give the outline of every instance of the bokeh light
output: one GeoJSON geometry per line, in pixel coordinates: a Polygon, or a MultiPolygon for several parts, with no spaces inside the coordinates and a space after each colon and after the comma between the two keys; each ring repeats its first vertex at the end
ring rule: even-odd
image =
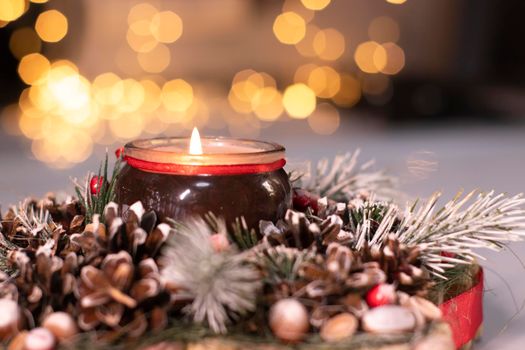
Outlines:
{"type": "Polygon", "coordinates": [[[361,96],[361,84],[359,80],[353,76],[349,74],[340,74],[340,88],[338,92],[332,99],[338,106],[342,107],[349,108],[353,106],[360,100],[361,96]]]}
{"type": "Polygon", "coordinates": [[[318,11],[323,9],[329,5],[331,1],[332,0],[301,0],[302,4],[307,8],[309,9],[318,11]]]}
{"type": "Polygon", "coordinates": [[[338,93],[341,84],[340,77],[337,71],[331,67],[327,66],[320,66],[322,67],[317,67],[311,71],[308,80],[308,85],[315,93],[318,97],[325,98],[330,98],[334,96],[338,93]]]}
{"type": "Polygon", "coordinates": [[[25,12],[27,8],[25,0],[2,0],[0,3],[0,20],[8,22],[13,21],[20,17],[25,12]]]}
{"type": "Polygon", "coordinates": [[[337,30],[332,28],[322,30],[318,31],[315,36],[313,42],[313,48],[318,57],[324,60],[332,61],[336,60],[342,56],[345,50],[345,39],[343,35],[337,30]]]}
{"type": "Polygon", "coordinates": [[[296,44],[304,38],[306,33],[306,25],[305,21],[301,16],[294,12],[290,11],[278,15],[274,22],[273,27],[273,31],[276,37],[281,43],[286,44],[292,45],[296,44]]]}
{"type": "Polygon", "coordinates": [[[306,85],[301,83],[299,83],[288,86],[284,92],[283,97],[283,105],[285,110],[289,116],[293,118],[302,119],[306,118],[315,110],[316,106],[316,97],[314,91],[306,85]]]}
{"type": "Polygon", "coordinates": [[[188,110],[192,104],[194,99],[193,90],[192,86],[188,83],[182,79],[176,79],[167,82],[163,85],[161,94],[161,98],[164,106],[167,110],[175,112],[184,112],[188,110]]]}
{"type": "Polygon", "coordinates": [[[252,100],[252,108],[254,112],[258,118],[264,121],[274,121],[278,119],[283,112],[282,98],[281,94],[278,90],[273,87],[263,87],[256,92],[252,100]]]}
{"type": "Polygon", "coordinates": [[[12,34],[9,41],[9,47],[12,54],[18,59],[20,59],[26,55],[31,53],[40,52],[41,48],[41,41],[38,36],[36,32],[30,27],[23,27],[15,30],[12,34]]]}
{"type": "Polygon", "coordinates": [[[385,74],[394,75],[400,72],[403,68],[405,64],[405,55],[403,49],[394,43],[393,42],[382,44],[382,46],[385,50],[387,55],[387,60],[385,65],[380,71],[385,74]]]}
{"type": "Polygon", "coordinates": [[[162,43],[172,43],[179,39],[182,34],[183,30],[183,23],[180,17],[175,13],[171,11],[162,11],[154,15],[151,21],[150,27],[151,33],[155,39],[162,43]]]}
{"type": "Polygon", "coordinates": [[[289,12],[289,11],[297,13],[299,15],[308,23],[313,19],[315,15],[314,11],[305,7],[301,2],[301,0],[284,0],[282,8],[282,12],[289,12]]]}
{"type": "Polygon", "coordinates": [[[38,53],[35,53],[24,56],[20,62],[18,68],[18,72],[21,79],[28,85],[32,85],[41,81],[46,77],[50,69],[50,63],[48,59],[44,56],[38,53]]]}
{"type": "Polygon", "coordinates": [[[306,28],[306,32],[304,38],[295,45],[297,50],[302,56],[307,57],[314,57],[318,54],[314,48],[314,40],[320,29],[316,25],[309,24],[306,28]]]}
{"type": "Polygon", "coordinates": [[[385,0],[389,3],[394,4],[402,4],[406,2],[408,0],[385,0]]]}
{"type": "Polygon", "coordinates": [[[165,70],[169,66],[171,59],[171,54],[169,49],[166,45],[162,44],[158,44],[151,50],[147,52],[139,52],[137,55],[137,59],[140,66],[145,72],[152,73],[159,73],[165,70]]]}
{"type": "Polygon", "coordinates": [[[359,44],[355,52],[354,57],[356,63],[361,70],[366,73],[377,73],[381,71],[386,65],[387,61],[387,54],[385,49],[378,43],[374,41],[368,41],[363,43],[359,44]]]}
{"type": "Polygon", "coordinates": [[[43,41],[50,42],[57,42],[63,39],[67,33],[68,29],[68,22],[66,17],[62,13],[57,10],[49,10],[41,13],[38,17],[35,24],[35,29],[38,34],[43,41]]]}
{"type": "Polygon", "coordinates": [[[307,120],[310,127],[315,133],[322,135],[330,135],[334,133],[338,128],[340,124],[340,116],[338,110],[334,106],[329,103],[320,103],[314,113],[309,116],[307,120]]]}

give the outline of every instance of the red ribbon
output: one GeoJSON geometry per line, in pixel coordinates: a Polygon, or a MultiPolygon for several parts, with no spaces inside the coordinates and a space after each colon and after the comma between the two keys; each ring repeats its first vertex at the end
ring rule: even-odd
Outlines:
{"type": "Polygon", "coordinates": [[[477,284],[465,292],[455,297],[448,300],[439,306],[442,311],[444,320],[448,322],[451,327],[455,344],[458,349],[470,341],[474,340],[482,323],[483,317],[482,301],[483,293],[483,271],[481,268],[477,276],[477,284]]]}
{"type": "Polygon", "coordinates": [[[131,166],[140,170],[158,173],[182,175],[232,175],[251,174],[269,172],[283,168],[286,163],[285,159],[281,159],[277,161],[265,164],[247,164],[225,165],[187,165],[168,163],[151,162],[127,156],[124,156],[124,160],[131,166]]]}

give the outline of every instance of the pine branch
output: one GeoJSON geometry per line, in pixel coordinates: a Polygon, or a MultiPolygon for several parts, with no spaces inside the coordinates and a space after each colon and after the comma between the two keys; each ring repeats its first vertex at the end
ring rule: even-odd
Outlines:
{"type": "Polygon", "coordinates": [[[522,240],[525,235],[525,199],[522,194],[507,198],[504,194],[496,194],[492,191],[488,193],[480,193],[473,191],[464,196],[460,193],[438,210],[437,203],[442,194],[436,193],[427,201],[421,205],[417,202],[407,207],[402,214],[396,205],[390,203],[376,231],[370,231],[371,217],[364,215],[356,230],[355,249],[361,249],[366,245],[382,245],[391,233],[405,244],[420,247],[422,261],[436,277],[446,278],[445,271],[460,264],[470,264],[477,259],[485,259],[473,250],[481,247],[494,250],[501,250],[506,242],[522,240]],[[443,252],[449,253],[444,256],[443,252]]]}
{"type": "Polygon", "coordinates": [[[375,193],[378,198],[383,200],[397,198],[401,196],[400,192],[396,189],[398,181],[396,177],[387,174],[384,170],[377,171],[371,170],[375,162],[372,160],[358,166],[358,157],[360,153],[359,148],[354,152],[336,156],[331,163],[325,158],[320,160],[312,171],[312,166],[309,162],[307,171],[302,173],[296,170],[292,171],[296,185],[322,197],[327,197],[340,202],[349,201],[357,195],[363,193],[367,194],[371,193],[375,193]]]}
{"type": "Polygon", "coordinates": [[[75,191],[81,205],[85,210],[86,214],[86,222],[88,223],[92,222],[95,215],[99,215],[100,222],[104,222],[104,209],[108,203],[115,201],[116,197],[115,189],[117,178],[121,168],[122,162],[121,158],[117,159],[110,177],[109,177],[109,158],[108,153],[106,153],[105,160],[100,164],[98,173],[96,175],[98,179],[102,179],[98,193],[95,194],[91,193],[90,185],[90,181],[95,175],[90,172],[87,174],[82,184],[80,184],[75,178],[73,181],[75,185],[75,191]]]}

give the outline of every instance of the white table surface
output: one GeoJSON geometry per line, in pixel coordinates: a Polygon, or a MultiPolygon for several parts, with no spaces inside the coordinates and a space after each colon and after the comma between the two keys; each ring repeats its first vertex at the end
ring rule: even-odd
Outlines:
{"type": "MultiPolygon", "coordinates": [[[[442,190],[445,198],[449,198],[460,188],[467,190],[478,188],[485,190],[493,189],[511,194],[525,191],[525,127],[462,127],[442,129],[383,131],[381,127],[366,122],[357,124],[355,120],[346,122],[335,135],[324,137],[311,135],[305,122],[292,122],[265,129],[260,138],[269,139],[285,144],[288,150],[288,159],[294,161],[318,158],[361,147],[363,160],[375,157],[378,167],[386,167],[393,173],[401,176],[403,189],[413,196],[428,196],[435,190],[442,190]],[[411,173],[409,167],[418,159],[426,160],[429,168],[423,177],[411,173]]],[[[520,310],[525,301],[525,266],[509,251],[497,253],[483,251],[487,259],[483,264],[486,269],[486,291],[484,301],[485,325],[482,341],[477,345],[476,349],[523,349],[525,340],[525,311],[520,310]]],[[[82,165],[68,170],[53,170],[33,159],[28,153],[29,146],[18,139],[0,133],[0,201],[4,206],[15,203],[27,195],[41,196],[47,191],[73,191],[69,180],[71,176],[81,177],[89,170],[96,170],[104,152],[100,150],[82,165]]],[[[525,243],[516,243],[509,246],[525,262],[525,243]]]]}

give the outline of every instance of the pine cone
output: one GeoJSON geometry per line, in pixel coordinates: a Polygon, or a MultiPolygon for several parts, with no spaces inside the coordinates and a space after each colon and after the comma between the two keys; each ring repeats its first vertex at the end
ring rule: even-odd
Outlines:
{"type": "Polygon", "coordinates": [[[7,264],[15,273],[14,278],[1,274],[0,296],[16,299],[30,319],[28,324],[38,326],[46,315],[55,311],[65,311],[78,320],[79,327],[84,331],[96,329],[98,333],[111,340],[122,337],[138,337],[148,329],[157,330],[166,327],[170,296],[160,277],[158,263],[159,250],[172,230],[167,224],[157,224],[157,216],[152,212],[146,214],[140,202],[131,206],[124,217],[119,217],[117,204],[109,203],[104,212],[106,223],[101,223],[96,216],[94,222],[87,225],[81,233],[76,233],[79,227],[79,215],[70,204],[58,205],[50,200],[39,203],[33,202],[27,206],[26,216],[21,216],[12,211],[3,220],[9,224],[2,227],[12,236],[4,233],[8,254],[7,264]],[[66,222],[72,217],[67,230],[53,221],[55,217],[66,222]],[[53,209],[55,214],[52,218],[45,215],[44,207],[53,209]],[[37,207],[43,208],[38,214],[33,215],[37,207]],[[25,238],[26,244],[21,244],[21,237],[25,238]]]}
{"type": "Polygon", "coordinates": [[[380,264],[381,268],[386,274],[388,283],[396,283],[398,286],[398,290],[405,292],[411,295],[416,295],[424,297],[428,295],[429,290],[435,285],[431,280],[429,271],[423,267],[419,258],[420,253],[418,247],[409,247],[398,242],[394,235],[390,235],[387,240],[387,244],[383,247],[374,246],[372,247],[365,246],[362,252],[363,257],[363,261],[374,261],[380,264]]]}
{"type": "Polygon", "coordinates": [[[287,210],[284,220],[279,221],[276,225],[268,221],[260,221],[260,231],[263,235],[264,241],[272,246],[282,245],[300,249],[307,249],[315,246],[319,251],[324,251],[331,242],[347,243],[353,239],[352,233],[341,230],[344,224],[341,216],[334,214],[328,215],[323,219],[319,218],[315,218],[316,222],[312,222],[308,219],[307,214],[291,210],[287,210]]]}

